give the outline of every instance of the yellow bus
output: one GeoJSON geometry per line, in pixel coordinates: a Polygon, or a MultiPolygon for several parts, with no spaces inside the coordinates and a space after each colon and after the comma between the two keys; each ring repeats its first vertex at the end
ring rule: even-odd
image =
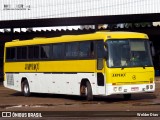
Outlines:
{"type": "Polygon", "coordinates": [[[66,35],[58,37],[48,38],[35,38],[31,40],[14,40],[5,44],[4,53],[4,86],[8,88],[20,91],[25,95],[23,96],[28,96],[32,93],[47,93],[58,94],[77,95],[85,97],[88,100],[93,100],[93,96],[102,96],[122,94],[126,100],[131,98],[131,94],[149,92],[154,92],[155,88],[154,75],[154,71],[151,54],[150,47],[150,43],[147,35],[142,33],[130,32],[107,32],[103,31],[89,34],[75,35],[66,35]]]}

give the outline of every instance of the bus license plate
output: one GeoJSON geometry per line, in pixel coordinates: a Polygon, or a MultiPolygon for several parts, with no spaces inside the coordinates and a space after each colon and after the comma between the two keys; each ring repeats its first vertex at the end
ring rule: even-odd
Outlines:
{"type": "Polygon", "coordinates": [[[138,91],[139,89],[139,87],[131,87],[131,91],[138,91]]]}

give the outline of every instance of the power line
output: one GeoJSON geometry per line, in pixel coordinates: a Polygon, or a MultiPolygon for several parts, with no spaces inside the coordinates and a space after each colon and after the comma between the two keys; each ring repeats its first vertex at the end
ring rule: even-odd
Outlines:
{"type": "MultiPolygon", "coordinates": [[[[99,9],[97,10],[104,9],[111,7],[118,7],[124,5],[126,5],[132,3],[136,3],[144,1],[147,1],[145,0],[136,0],[134,1],[125,3],[125,4],[120,3],[120,4],[113,5],[100,7],[96,8],[91,8],[83,10],[79,10],[70,12],[65,12],[63,13],[50,15],[37,17],[34,17],[31,19],[36,18],[42,18],[40,17],[45,18],[56,16],[62,15],[75,13],[82,12],[86,12],[95,10],[99,9]],[[118,5],[120,6],[117,6],[118,5]]],[[[62,10],[61,8],[60,10],[62,10]]],[[[57,11],[56,9],[55,11],[57,11]]],[[[145,4],[144,3],[144,5],[145,5],[145,4]]]]}
{"type": "MultiPolygon", "coordinates": [[[[43,18],[47,18],[51,17],[60,16],[67,14],[72,14],[85,12],[97,10],[107,9],[113,7],[114,9],[118,9],[118,7],[122,6],[131,5],[133,6],[135,3],[143,3],[141,2],[147,3],[145,4],[142,5],[144,6],[148,3],[144,2],[145,1],[147,0],[133,0],[135,1],[131,1],[123,3],[118,3],[113,5],[109,5],[107,4],[106,6],[100,7],[99,6],[94,8],[85,9],[73,11],[72,7],[71,9],[69,9],[67,10],[72,12],[66,12],[66,11],[62,13],[54,14],[53,13],[50,15],[44,15],[36,17],[29,17],[30,19],[43,18]],[[116,6],[117,8],[115,8],[116,6]]],[[[62,9],[58,9],[51,11],[57,13],[57,11],[61,11],[65,9],[64,8],[62,9]]],[[[97,0],[91,0],[94,1],[99,1],[97,0]]],[[[63,4],[58,4],[61,5],[65,5],[63,4]]],[[[89,2],[90,0],[87,1],[89,2]]],[[[80,1],[79,3],[81,3],[80,1]]]]}
{"type": "MultiPolygon", "coordinates": [[[[61,4],[58,4],[45,6],[31,7],[32,8],[39,8],[44,7],[48,8],[49,7],[53,7],[53,8],[57,6],[64,5],[66,6],[69,5],[81,3],[83,2],[76,2],[72,3],[74,2],[68,2],[70,3],[65,4],[67,3],[63,4],[65,3],[61,4]]],[[[147,0],[135,0],[131,2],[122,3],[116,4],[109,6],[104,6],[107,7],[113,7],[118,5],[122,5],[129,4],[137,2],[145,1],[147,0]]],[[[92,3],[96,1],[100,1],[101,0],[84,0],[86,1],[82,3],[92,2],[90,3],[92,3]]],[[[62,9],[57,9],[60,10],[64,10],[62,9]]],[[[99,3],[101,2],[97,2],[99,3]]]]}

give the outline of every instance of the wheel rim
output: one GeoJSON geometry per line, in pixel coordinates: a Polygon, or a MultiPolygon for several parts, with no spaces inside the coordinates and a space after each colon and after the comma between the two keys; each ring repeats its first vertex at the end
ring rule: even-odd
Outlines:
{"type": "Polygon", "coordinates": [[[87,91],[88,93],[87,87],[85,87],[85,96],[87,96],[87,91]]]}
{"type": "Polygon", "coordinates": [[[28,87],[27,85],[24,85],[24,92],[27,93],[28,93],[29,88],[28,87]]]}

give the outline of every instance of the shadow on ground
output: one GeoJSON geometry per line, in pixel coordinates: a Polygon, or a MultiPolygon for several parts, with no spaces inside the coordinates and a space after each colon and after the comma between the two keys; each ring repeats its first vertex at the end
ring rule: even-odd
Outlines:
{"type": "MultiPolygon", "coordinates": [[[[95,96],[93,101],[91,102],[104,102],[111,103],[118,102],[122,102],[124,101],[126,103],[131,102],[129,101],[141,100],[145,102],[152,101],[150,100],[156,99],[156,95],[153,93],[143,93],[141,94],[133,94],[131,99],[129,100],[125,100],[123,97],[123,95],[116,95],[104,96],[98,97],[100,96],[95,96]]],[[[87,101],[84,97],[72,95],[68,95],[52,94],[48,94],[36,93],[32,93],[30,97],[39,98],[54,98],[52,99],[56,98],[65,99],[77,101],[87,101]]],[[[16,92],[16,93],[10,95],[15,96],[22,96],[24,95],[20,92],[16,92]]]]}

